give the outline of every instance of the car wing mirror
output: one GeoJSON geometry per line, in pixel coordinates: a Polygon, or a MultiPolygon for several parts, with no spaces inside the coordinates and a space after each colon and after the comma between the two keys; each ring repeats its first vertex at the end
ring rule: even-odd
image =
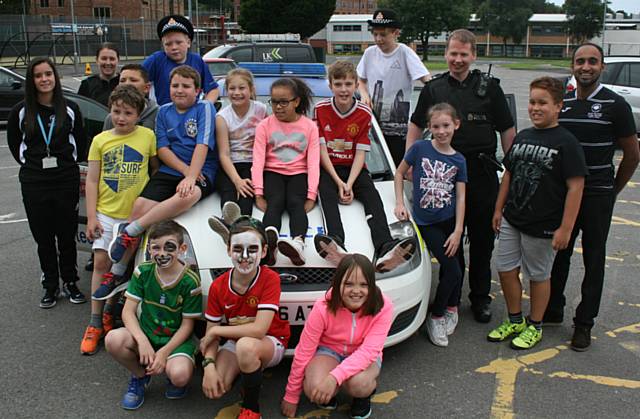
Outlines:
{"type": "Polygon", "coordinates": [[[17,90],[21,88],[22,86],[22,82],[19,80],[14,80],[11,85],[11,87],[13,90],[17,90]]]}

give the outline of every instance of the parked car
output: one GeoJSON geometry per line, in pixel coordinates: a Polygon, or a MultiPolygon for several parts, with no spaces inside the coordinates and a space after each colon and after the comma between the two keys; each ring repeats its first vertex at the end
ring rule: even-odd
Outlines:
{"type": "MultiPolygon", "coordinates": [[[[604,58],[605,67],[600,78],[600,82],[605,86],[623,97],[631,106],[634,117],[637,132],[640,133],[640,57],[636,56],[609,56],[604,58]]],[[[572,76],[567,83],[567,90],[572,92],[576,87],[576,78],[572,76]]]]}
{"type": "MultiPolygon", "coordinates": [[[[431,261],[427,250],[414,224],[410,222],[397,222],[393,214],[395,203],[393,182],[394,164],[378,124],[374,119],[370,134],[372,149],[367,155],[366,163],[385,207],[392,236],[397,238],[412,237],[419,249],[408,263],[392,272],[377,275],[377,285],[392,299],[394,306],[394,318],[386,345],[394,345],[413,335],[422,324],[426,316],[431,287],[431,261]]],[[[289,259],[280,255],[274,267],[280,274],[282,288],[280,316],[290,322],[292,327],[292,336],[287,354],[292,355],[292,351],[298,341],[305,320],[316,300],[324,296],[335,270],[333,266],[317,254],[313,245],[313,235],[326,231],[321,210],[318,205],[308,213],[309,226],[305,254],[306,262],[304,266],[294,266],[289,259]]],[[[213,214],[220,214],[220,197],[214,193],[174,220],[185,229],[185,239],[189,249],[183,257],[200,276],[205,303],[212,280],[233,266],[222,239],[209,229],[207,219],[213,214]]],[[[270,98],[270,86],[275,79],[284,76],[294,75],[303,79],[313,91],[314,103],[331,95],[323,64],[264,64],[250,63],[239,65],[248,67],[254,73],[258,100],[265,102],[270,98]]],[[[350,205],[341,206],[340,210],[346,234],[345,244],[349,250],[372,257],[374,250],[362,204],[356,201],[350,205]]],[[[138,263],[148,258],[146,235],[135,258],[138,263]]],[[[288,216],[284,214],[282,221],[281,237],[288,236],[288,216]]],[[[88,249],[89,245],[83,233],[79,233],[80,248],[88,249]]],[[[228,105],[223,79],[221,83],[222,103],[228,105]]],[[[253,216],[261,220],[264,214],[254,206],[253,216]]],[[[79,231],[83,232],[86,225],[79,225],[79,231]]]]}
{"type": "Polygon", "coordinates": [[[222,78],[224,78],[229,71],[237,67],[236,63],[233,59],[229,58],[206,58],[206,57],[202,60],[207,64],[212,75],[216,81],[222,78]]]}
{"type": "Polygon", "coordinates": [[[211,50],[204,55],[202,59],[213,58],[228,58],[233,59],[236,63],[245,62],[253,62],[276,63],[280,62],[293,63],[316,63],[317,61],[313,48],[308,44],[302,43],[280,42],[260,42],[256,43],[242,43],[235,45],[221,45],[211,50]]]}

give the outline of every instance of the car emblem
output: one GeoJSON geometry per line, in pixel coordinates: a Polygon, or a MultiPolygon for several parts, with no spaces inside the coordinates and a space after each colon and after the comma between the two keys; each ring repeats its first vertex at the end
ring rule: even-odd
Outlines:
{"type": "Polygon", "coordinates": [[[280,275],[281,283],[294,283],[298,281],[298,279],[297,275],[286,273],[281,273],[280,275]]]}
{"type": "Polygon", "coordinates": [[[592,112],[600,112],[602,105],[599,103],[594,103],[591,108],[592,112]]]}

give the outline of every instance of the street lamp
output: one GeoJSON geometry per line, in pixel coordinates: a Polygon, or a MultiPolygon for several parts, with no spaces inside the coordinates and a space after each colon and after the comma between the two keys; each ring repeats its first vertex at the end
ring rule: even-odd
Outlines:
{"type": "Polygon", "coordinates": [[[144,21],[144,16],[141,16],[140,18],[142,27],[142,31],[143,49],[143,55],[146,59],[146,37],[144,21]]]}

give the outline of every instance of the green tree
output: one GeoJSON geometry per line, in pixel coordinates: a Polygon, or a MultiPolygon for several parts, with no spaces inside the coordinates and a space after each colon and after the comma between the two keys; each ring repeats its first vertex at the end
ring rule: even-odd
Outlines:
{"type": "Polygon", "coordinates": [[[244,30],[250,33],[299,33],[302,38],[307,38],[325,27],[335,10],[336,0],[242,0],[240,8],[239,24],[244,30]]]}
{"type": "Polygon", "coordinates": [[[566,25],[567,31],[575,42],[581,43],[601,34],[603,14],[603,2],[600,0],[566,0],[563,6],[568,19],[566,25]]]}
{"type": "Polygon", "coordinates": [[[533,6],[531,0],[523,0],[514,5],[512,0],[485,0],[480,7],[478,12],[482,25],[493,35],[501,37],[503,41],[505,55],[507,55],[507,51],[506,47],[508,39],[511,39],[514,44],[520,44],[525,37],[529,19],[533,13],[533,6]]]}
{"type": "Polygon", "coordinates": [[[0,0],[0,14],[11,15],[23,15],[23,2],[26,9],[26,12],[28,15],[31,2],[27,0],[21,1],[23,0],[0,0]]]}
{"type": "Polygon", "coordinates": [[[423,47],[423,59],[427,61],[429,37],[439,35],[443,32],[449,32],[459,28],[466,28],[469,22],[470,10],[470,2],[466,0],[386,0],[377,2],[379,5],[391,8],[399,14],[402,25],[401,39],[405,41],[420,40],[423,47]]]}

